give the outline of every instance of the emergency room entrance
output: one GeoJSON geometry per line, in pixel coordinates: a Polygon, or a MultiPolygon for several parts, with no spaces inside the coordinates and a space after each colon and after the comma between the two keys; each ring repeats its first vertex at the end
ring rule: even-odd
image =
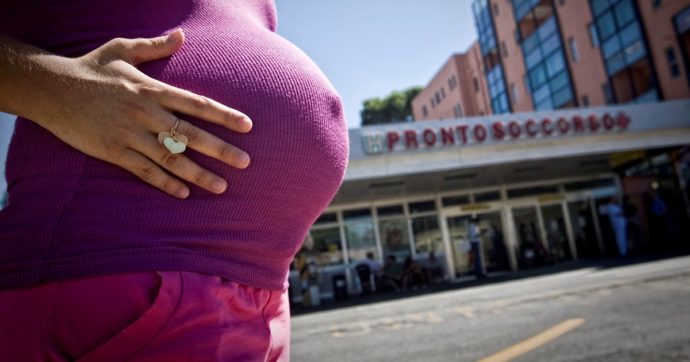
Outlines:
{"type": "Polygon", "coordinates": [[[477,256],[472,253],[469,235],[470,225],[475,218],[480,231],[482,262],[485,272],[501,271],[510,269],[508,251],[505,238],[505,233],[500,210],[478,212],[446,212],[444,216],[446,223],[451,247],[455,273],[456,277],[474,274],[474,260],[477,256]]]}

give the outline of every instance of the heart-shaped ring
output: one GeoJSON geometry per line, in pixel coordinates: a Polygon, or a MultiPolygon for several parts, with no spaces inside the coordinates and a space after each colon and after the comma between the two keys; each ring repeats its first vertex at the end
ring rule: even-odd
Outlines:
{"type": "Polygon", "coordinates": [[[171,153],[175,154],[184,152],[188,143],[188,140],[186,136],[176,133],[176,129],[179,123],[179,119],[177,119],[175,124],[170,132],[160,132],[158,135],[158,139],[159,143],[163,144],[171,153]]]}

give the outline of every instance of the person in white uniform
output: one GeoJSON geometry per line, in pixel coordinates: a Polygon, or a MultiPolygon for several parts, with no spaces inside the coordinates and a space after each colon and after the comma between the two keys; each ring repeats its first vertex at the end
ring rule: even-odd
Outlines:
{"type": "Polygon", "coordinates": [[[627,253],[627,240],[626,231],[627,221],[624,215],[622,207],[618,203],[616,198],[612,197],[607,207],[607,211],[611,225],[614,231],[618,247],[619,253],[621,256],[625,256],[627,253]]]}

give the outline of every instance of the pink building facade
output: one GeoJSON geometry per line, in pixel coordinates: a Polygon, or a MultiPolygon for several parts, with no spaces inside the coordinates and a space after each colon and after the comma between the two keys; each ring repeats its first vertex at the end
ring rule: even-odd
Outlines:
{"type": "Polygon", "coordinates": [[[474,0],[472,5],[479,39],[466,53],[452,56],[413,103],[414,120],[445,119],[483,115],[619,104],[653,102],[690,97],[690,78],[688,74],[690,58],[690,0],[474,0]],[[443,96],[449,89],[448,77],[461,79],[461,87],[455,88],[447,101],[443,96]],[[481,91],[471,92],[476,73],[482,76],[476,81],[481,91]]]}
{"type": "Polygon", "coordinates": [[[414,120],[437,119],[451,119],[463,117],[486,115],[491,113],[488,102],[487,89],[482,69],[479,45],[475,42],[465,53],[451,55],[424,90],[414,99],[412,104],[414,120]]]}

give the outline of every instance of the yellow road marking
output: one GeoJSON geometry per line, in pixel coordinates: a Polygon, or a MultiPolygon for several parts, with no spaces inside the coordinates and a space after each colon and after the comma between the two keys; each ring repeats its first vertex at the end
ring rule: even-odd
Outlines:
{"type": "Polygon", "coordinates": [[[556,339],[581,325],[585,322],[584,319],[570,319],[548,329],[543,332],[516,344],[506,349],[479,361],[480,362],[505,362],[527,353],[547,343],[556,339]]]}
{"type": "Polygon", "coordinates": [[[465,317],[470,318],[474,317],[474,313],[472,308],[466,307],[458,307],[457,309],[456,307],[456,312],[461,315],[465,317]]]}

